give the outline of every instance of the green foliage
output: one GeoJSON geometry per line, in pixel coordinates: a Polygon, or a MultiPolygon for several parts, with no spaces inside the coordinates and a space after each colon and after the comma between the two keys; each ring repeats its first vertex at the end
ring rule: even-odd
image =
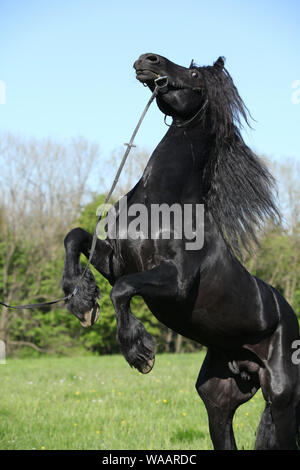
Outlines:
{"type": "Polygon", "coordinates": [[[255,275],[276,288],[286,299],[291,305],[298,316],[300,316],[300,231],[295,229],[291,234],[282,228],[270,227],[261,241],[260,247],[253,258],[249,258],[246,263],[247,268],[255,275]]]}

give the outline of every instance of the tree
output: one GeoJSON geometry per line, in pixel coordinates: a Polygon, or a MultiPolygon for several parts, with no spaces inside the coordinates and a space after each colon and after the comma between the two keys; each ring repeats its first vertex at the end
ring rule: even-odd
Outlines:
{"type": "MultiPolygon", "coordinates": [[[[141,177],[148,161],[150,157],[149,152],[145,149],[140,149],[133,148],[130,153],[123,168],[123,169],[113,195],[114,199],[117,200],[131,190],[141,177]]],[[[118,148],[113,150],[106,162],[104,166],[106,175],[106,185],[108,189],[111,185],[115,176],[114,173],[119,166],[125,152],[124,148],[118,148]]]]}
{"type": "Polygon", "coordinates": [[[281,163],[275,162],[270,163],[271,170],[275,177],[278,183],[278,197],[283,218],[283,224],[279,227],[268,223],[265,233],[260,234],[260,246],[255,253],[247,257],[246,264],[249,271],[261,278],[278,289],[294,309],[298,316],[300,316],[300,191],[298,182],[300,177],[300,163],[292,159],[288,159],[281,163]]]}
{"type": "MultiPolygon", "coordinates": [[[[0,281],[0,296],[5,302],[14,304],[39,302],[63,296],[60,289],[60,280],[63,262],[63,238],[78,215],[83,200],[87,193],[89,178],[99,152],[98,147],[81,138],[62,144],[51,140],[25,139],[8,134],[2,136],[0,149],[1,181],[0,198],[0,266],[3,274],[0,281]]],[[[2,308],[0,316],[0,337],[10,344],[25,343],[42,347],[49,345],[49,337],[57,335],[58,330],[52,332],[50,327],[53,322],[53,315],[46,317],[44,311],[32,310],[16,311],[2,308]],[[42,330],[46,331],[49,322],[48,340],[42,330]]]]}

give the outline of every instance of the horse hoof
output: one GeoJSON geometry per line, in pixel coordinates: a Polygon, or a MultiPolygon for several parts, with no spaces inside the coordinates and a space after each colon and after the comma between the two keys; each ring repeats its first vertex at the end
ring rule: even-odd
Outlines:
{"type": "Polygon", "coordinates": [[[228,364],[230,370],[233,374],[238,375],[240,373],[240,369],[238,364],[234,359],[232,362],[231,360],[228,364]]]}
{"type": "Polygon", "coordinates": [[[85,328],[88,327],[92,326],[97,320],[99,318],[100,310],[99,306],[98,304],[94,304],[96,305],[89,311],[85,314],[83,315],[84,319],[80,321],[81,326],[85,328]]]}
{"type": "Polygon", "coordinates": [[[140,372],[144,374],[148,374],[152,369],[154,365],[155,361],[155,356],[154,358],[149,360],[146,365],[145,365],[140,368],[140,372]]]}

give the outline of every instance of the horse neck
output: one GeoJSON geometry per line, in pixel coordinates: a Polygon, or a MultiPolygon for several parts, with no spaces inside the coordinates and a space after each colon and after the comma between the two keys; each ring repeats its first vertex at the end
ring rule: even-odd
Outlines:
{"type": "Polygon", "coordinates": [[[221,260],[231,258],[228,248],[222,237],[212,216],[205,206],[204,191],[202,180],[204,168],[213,148],[213,142],[210,134],[194,124],[185,128],[179,128],[175,126],[171,126],[167,133],[154,151],[146,167],[141,179],[127,195],[128,205],[139,203],[149,206],[153,204],[199,204],[204,203],[205,244],[199,254],[203,266],[207,266],[205,260],[210,259],[209,267],[211,268],[221,260]]]}
{"type": "Polygon", "coordinates": [[[204,167],[209,154],[211,142],[210,136],[199,127],[201,126],[178,127],[172,125],[162,140],[154,151],[149,161],[142,178],[143,186],[150,202],[165,203],[191,203],[202,202],[204,193],[202,183],[204,167]]]}
{"type": "Polygon", "coordinates": [[[208,211],[205,204],[205,193],[203,183],[203,174],[205,165],[213,149],[213,140],[210,133],[206,131],[199,125],[196,124],[192,126],[182,127],[171,126],[166,134],[153,153],[145,170],[141,181],[142,185],[137,186],[143,190],[139,194],[139,201],[142,197],[145,204],[160,204],[165,203],[171,205],[175,203],[186,204],[204,204],[205,224],[205,232],[206,246],[202,254],[211,256],[211,252],[218,246],[218,252],[225,256],[228,252],[227,247],[220,233],[214,220],[208,211]]]}
{"type": "MultiPolygon", "coordinates": [[[[179,173],[181,168],[181,180],[183,181],[182,196],[184,202],[197,203],[204,203],[205,245],[202,250],[201,256],[202,260],[209,259],[209,264],[211,268],[219,263],[223,264],[225,259],[228,265],[236,264],[237,260],[230,250],[228,245],[221,234],[215,221],[212,215],[209,211],[205,203],[205,190],[203,180],[203,174],[205,166],[215,149],[215,138],[201,122],[185,127],[173,127],[172,132],[166,134],[166,139],[169,139],[177,145],[174,151],[174,158],[178,167],[179,173]],[[178,141],[183,143],[181,148],[178,141]],[[184,177],[184,171],[186,171],[186,177],[184,177]]],[[[165,143],[169,145],[169,140],[165,143]]]]}

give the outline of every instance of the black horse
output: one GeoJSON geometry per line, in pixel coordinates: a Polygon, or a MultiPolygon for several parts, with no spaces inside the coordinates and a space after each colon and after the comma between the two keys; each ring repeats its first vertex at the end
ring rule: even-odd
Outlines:
{"type": "MultiPolygon", "coordinates": [[[[167,77],[167,82],[157,97],[157,105],[164,114],[172,117],[172,124],[152,155],[141,179],[127,195],[128,212],[135,203],[150,209],[154,205],[204,205],[204,245],[195,249],[187,249],[185,236],[164,238],[162,227],[151,237],[110,237],[98,240],[91,264],[113,285],[111,296],[117,320],[117,338],[122,352],[129,364],[145,374],[153,368],[155,353],[155,342],[131,311],[130,304],[132,296],[142,296],[152,313],[164,324],[178,333],[207,346],[207,353],[196,384],[196,388],[207,409],[210,433],[215,449],[236,449],[232,425],[233,416],[238,406],[250,399],[261,386],[266,405],[258,428],[255,448],[260,449],[297,449],[298,439],[300,389],[299,384],[299,366],[292,362],[292,343],[299,338],[298,322],[293,310],[277,290],[249,273],[239,261],[240,254],[255,237],[255,232],[266,217],[279,218],[273,196],[274,182],[266,167],[245,144],[240,132],[243,120],[249,125],[249,114],[220,56],[213,66],[199,67],[192,62],[189,68],[180,66],[157,54],[148,53],[141,56],[134,64],[138,80],[154,90],[157,77],[167,77]]],[[[93,236],[79,227],[69,232],[65,239],[66,256],[62,286],[67,296],[77,283],[82,271],[79,261],[81,252],[88,258],[93,236]]],[[[87,271],[75,295],[67,303],[67,308],[86,326],[94,324],[99,292],[91,272],[87,271]]],[[[191,216],[194,234],[198,223],[194,210],[191,216]]],[[[121,201],[113,209],[117,211],[117,219],[121,217],[121,201]]],[[[176,232],[174,222],[171,231],[176,232]]]]}

